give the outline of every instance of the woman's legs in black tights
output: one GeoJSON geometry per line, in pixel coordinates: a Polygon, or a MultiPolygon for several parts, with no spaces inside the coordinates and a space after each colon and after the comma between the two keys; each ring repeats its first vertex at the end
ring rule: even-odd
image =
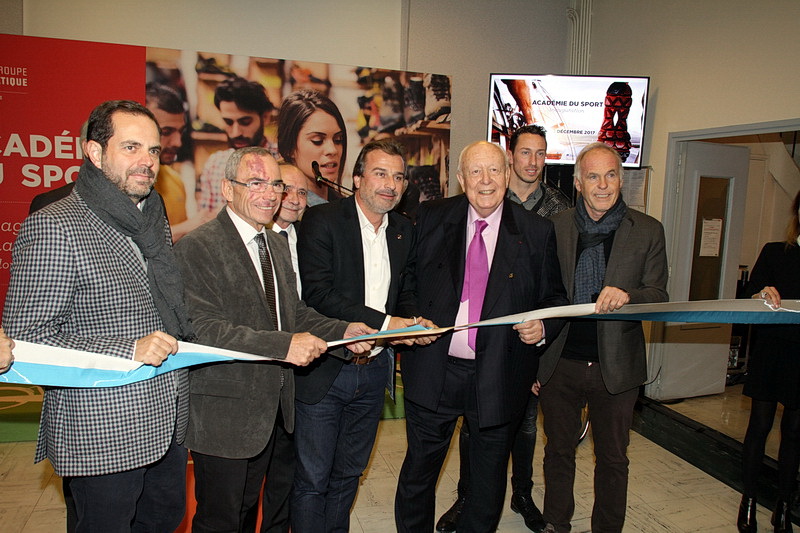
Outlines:
{"type": "Polygon", "coordinates": [[[743,472],[744,496],[750,498],[756,498],[757,492],[758,480],[765,450],[765,443],[772,426],[778,402],[755,400],[754,398],[751,403],[751,410],[749,422],[743,445],[743,472]]]}
{"type": "Polygon", "coordinates": [[[800,464],[800,409],[788,409],[784,407],[781,422],[781,438],[778,459],[778,499],[788,502],[795,487],[795,482],[800,464]]]}

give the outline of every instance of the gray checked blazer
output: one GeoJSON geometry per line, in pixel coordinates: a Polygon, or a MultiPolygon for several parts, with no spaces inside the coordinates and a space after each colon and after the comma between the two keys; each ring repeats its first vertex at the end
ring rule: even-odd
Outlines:
{"type": "MultiPolygon", "coordinates": [[[[629,292],[630,304],[662,302],[668,300],[666,285],[668,277],[664,232],[661,223],[649,216],[629,208],[615,233],[603,285],[617,287],[629,292]]],[[[617,394],[639,386],[646,380],[646,360],[643,330],[640,321],[598,320],[597,328],[599,361],[604,383],[609,393],[617,394]]],[[[568,295],[572,300],[575,284],[575,269],[577,262],[578,229],[574,219],[575,207],[551,217],[556,231],[558,255],[563,281],[568,295]]],[[[569,327],[569,322],[555,339],[548,339],[547,347],[540,361],[538,379],[542,385],[547,383],[555,370],[565,344],[569,327]]]]}
{"type": "MultiPolygon", "coordinates": [[[[133,358],[135,340],[164,328],[150,294],[144,263],[129,239],[100,220],[74,190],[69,196],[29,216],[22,225],[12,253],[11,277],[3,315],[3,324],[8,335],[14,339],[129,358],[133,358]]],[[[164,455],[177,429],[179,443],[187,415],[188,385],[185,369],[144,381],[114,388],[50,388],[45,391],[35,460],[49,459],[59,476],[87,476],[120,472],[150,464],[164,455]]],[[[165,238],[169,235],[165,220],[165,238]]]]}

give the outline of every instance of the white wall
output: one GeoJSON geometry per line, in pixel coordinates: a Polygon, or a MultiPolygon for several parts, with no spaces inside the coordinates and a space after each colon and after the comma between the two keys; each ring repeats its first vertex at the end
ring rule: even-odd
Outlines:
{"type": "MultiPolygon", "coordinates": [[[[752,269],[763,245],[768,242],[785,241],[787,225],[792,212],[792,204],[800,183],[800,172],[776,133],[751,140],[745,138],[739,141],[730,140],[725,144],[735,144],[748,147],[750,151],[750,169],[748,177],[748,199],[757,198],[761,201],[748,201],[744,213],[744,230],[739,265],[747,265],[752,269]]],[[[718,142],[725,142],[724,138],[718,142]]]]}
{"type": "Polygon", "coordinates": [[[594,0],[590,69],[593,74],[651,75],[651,97],[647,127],[649,146],[645,153],[645,164],[653,166],[650,194],[650,213],[661,217],[668,134],[674,132],[771,121],[800,117],[800,69],[797,62],[800,57],[800,3],[796,0],[669,0],[594,0]]]}
{"type": "Polygon", "coordinates": [[[458,185],[454,177],[460,150],[470,142],[486,138],[488,115],[489,73],[564,73],[567,67],[568,51],[568,23],[566,15],[569,0],[512,0],[492,1],[470,0],[410,0],[410,16],[408,50],[409,69],[413,70],[452,73],[454,87],[451,144],[451,191],[455,192],[458,185]]]}
{"type": "MultiPolygon", "coordinates": [[[[304,0],[237,0],[225,3],[212,0],[140,1],[134,4],[105,0],[0,0],[0,7],[24,5],[24,34],[320,61],[446,73],[454,78],[451,178],[458,153],[464,145],[485,135],[489,72],[565,72],[568,53],[567,0],[435,0],[342,0],[335,2],[304,0]]],[[[645,163],[653,167],[649,197],[650,213],[661,217],[668,133],[799,117],[800,58],[800,0],[670,0],[594,0],[590,69],[592,74],[649,75],[652,82],[645,163]]],[[[11,18],[16,10],[4,11],[11,18]]]]}
{"type": "Polygon", "coordinates": [[[133,2],[114,0],[24,0],[23,28],[25,35],[217,52],[276,58],[302,59],[323,62],[398,68],[400,59],[401,21],[402,0],[346,0],[335,2],[308,0],[140,0],[133,2]]]}
{"type": "Polygon", "coordinates": [[[0,16],[0,33],[13,34],[20,34],[22,30],[22,20],[23,0],[0,0],[0,12],[3,16],[0,16]]]}
{"type": "Polygon", "coordinates": [[[454,87],[451,141],[451,182],[454,178],[457,155],[466,143],[485,137],[490,72],[559,73],[566,69],[568,24],[566,13],[570,0],[380,0],[341,0],[334,2],[319,0],[188,0],[121,2],[117,0],[0,0],[0,5],[23,3],[22,33],[26,35],[218,52],[452,74],[454,87]]]}

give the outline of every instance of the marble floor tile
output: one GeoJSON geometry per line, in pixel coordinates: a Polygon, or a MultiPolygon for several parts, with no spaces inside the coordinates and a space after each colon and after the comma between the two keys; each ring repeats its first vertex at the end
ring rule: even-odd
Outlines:
{"type": "MultiPolygon", "coordinates": [[[[671,409],[685,416],[710,427],[726,435],[739,441],[743,441],[749,420],[750,406],[750,399],[742,394],[743,385],[739,384],[727,387],[723,393],[709,396],[688,399],[667,406],[671,409]]],[[[780,421],[783,407],[779,404],[773,423],[773,428],[767,440],[765,454],[776,460],[780,441],[780,421]]]]}
{"type": "Polygon", "coordinates": [[[41,509],[37,507],[31,514],[25,526],[21,529],[21,533],[48,533],[61,532],[65,531],[66,515],[62,500],[62,504],[60,508],[41,509]]]}
{"type": "MultiPolygon", "coordinates": [[[[625,533],[660,533],[727,532],[734,530],[740,494],[636,433],[632,433],[629,451],[630,477],[625,533]]],[[[0,529],[4,533],[48,533],[64,531],[65,516],[60,478],[54,475],[48,461],[33,465],[34,443],[0,443],[0,529]]],[[[405,423],[402,419],[381,421],[371,461],[361,483],[351,518],[351,531],[357,533],[382,533],[394,531],[394,498],[398,476],[406,450],[405,423]]],[[[743,438],[749,414],[749,400],[741,395],[741,386],[734,386],[721,395],[684,401],[669,407],[735,438],[743,438]]],[[[576,450],[575,515],[572,523],[574,533],[590,532],[590,516],[594,498],[593,487],[594,455],[590,435],[576,450]]],[[[437,518],[453,504],[459,473],[458,440],[456,432],[438,482],[436,508],[437,518]]],[[[534,501],[542,508],[544,493],[542,464],[545,439],[540,420],[540,428],[534,460],[534,501]]],[[[510,510],[510,488],[508,489],[498,531],[504,533],[527,533],[522,517],[510,510]]],[[[770,510],[758,507],[759,532],[771,531],[769,524],[770,510]]],[[[768,443],[768,453],[776,452],[779,439],[774,431],[768,443]]]]}

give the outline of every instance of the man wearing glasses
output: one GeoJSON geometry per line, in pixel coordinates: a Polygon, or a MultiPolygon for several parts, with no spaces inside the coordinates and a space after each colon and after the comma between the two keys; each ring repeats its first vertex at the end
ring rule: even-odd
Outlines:
{"type": "MultiPolygon", "coordinates": [[[[200,343],[269,357],[277,362],[238,362],[207,365],[190,371],[190,412],[185,444],[193,453],[197,507],[192,526],[193,532],[254,531],[259,494],[266,475],[292,478],[293,458],[281,456],[287,449],[291,451],[290,434],[294,429],[294,381],[292,367],[307,365],[327,350],[326,341],[375,332],[366,326],[324,317],[304,304],[298,297],[289,251],[282,237],[264,229],[272,220],[285,190],[276,161],[264,147],[249,147],[234,151],[228,161],[220,190],[228,205],[217,217],[180,240],[175,250],[185,280],[187,305],[200,343]]],[[[281,494],[276,489],[263,495],[275,510],[285,505],[290,486],[286,483],[281,494]]],[[[283,524],[265,524],[261,531],[289,531],[285,514],[283,524]]],[[[364,342],[347,345],[355,353],[367,351],[370,345],[364,342]]]]}
{"type": "Polygon", "coordinates": [[[297,256],[297,233],[300,220],[307,206],[307,198],[308,192],[306,188],[307,179],[300,169],[290,163],[282,162],[279,164],[281,177],[285,186],[285,190],[280,208],[274,218],[273,231],[285,237],[289,245],[293,267],[296,274],[298,294],[302,293],[297,256]]]}

